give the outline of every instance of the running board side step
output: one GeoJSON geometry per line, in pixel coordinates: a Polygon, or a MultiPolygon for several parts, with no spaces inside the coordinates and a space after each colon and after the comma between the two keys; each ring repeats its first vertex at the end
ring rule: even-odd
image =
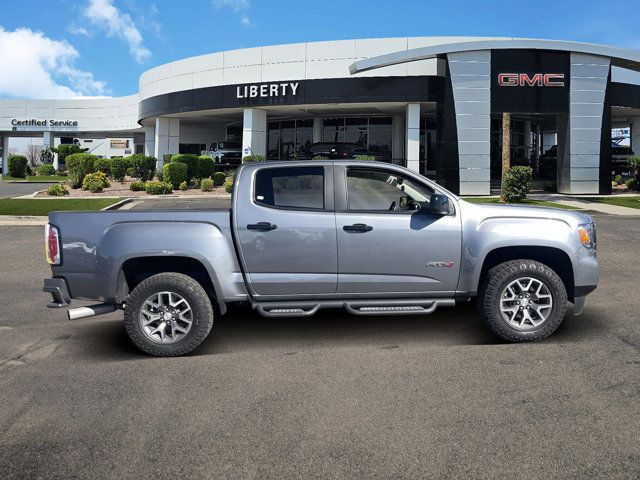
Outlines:
{"type": "Polygon", "coordinates": [[[296,302],[264,302],[253,304],[259,314],[265,317],[304,317],[314,315],[320,308],[343,308],[353,315],[424,315],[433,313],[438,307],[455,306],[455,300],[450,298],[442,299],[414,299],[392,300],[370,300],[348,301],[296,302]]]}

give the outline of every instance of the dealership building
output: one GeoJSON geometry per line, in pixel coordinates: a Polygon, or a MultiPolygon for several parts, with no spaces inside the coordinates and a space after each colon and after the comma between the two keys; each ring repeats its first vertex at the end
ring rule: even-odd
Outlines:
{"type": "Polygon", "coordinates": [[[640,52],[601,45],[550,40],[462,37],[412,37],[303,43],[252,48],[213,53],[161,65],[141,74],[137,94],[116,98],[48,100],[0,99],[0,134],[3,158],[7,154],[11,137],[42,137],[45,146],[74,141],[82,143],[115,140],[103,156],[142,153],[161,159],[171,153],[199,153],[215,141],[241,141],[243,153],[264,155],[267,160],[294,160],[316,142],[349,142],[433,178],[450,190],[463,195],[487,195],[500,186],[502,113],[510,112],[512,165],[531,165],[536,179],[553,185],[560,193],[602,194],[611,192],[612,142],[626,141],[640,154],[640,52]],[[626,139],[612,137],[612,129],[625,133],[626,139]]]}

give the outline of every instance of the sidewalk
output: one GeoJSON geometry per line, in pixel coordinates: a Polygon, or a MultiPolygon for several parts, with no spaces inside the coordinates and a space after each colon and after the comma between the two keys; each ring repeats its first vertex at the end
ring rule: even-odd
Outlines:
{"type": "Polygon", "coordinates": [[[572,196],[560,194],[532,194],[528,195],[528,198],[538,200],[549,201],[568,206],[584,210],[588,210],[606,214],[632,216],[640,216],[640,209],[612,205],[590,201],[589,200],[589,196],[572,196]]]}

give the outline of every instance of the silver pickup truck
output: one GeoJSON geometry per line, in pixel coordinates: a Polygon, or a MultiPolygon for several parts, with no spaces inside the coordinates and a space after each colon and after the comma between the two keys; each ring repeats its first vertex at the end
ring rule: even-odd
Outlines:
{"type": "Polygon", "coordinates": [[[553,333],[563,321],[568,301],[572,302],[574,315],[582,312],[585,296],[597,286],[596,231],[592,217],[571,211],[523,206],[479,205],[467,202],[414,172],[391,164],[363,161],[308,161],[300,162],[245,164],[236,173],[230,209],[51,213],[46,231],[46,249],[53,276],[44,280],[44,290],[54,297],[49,307],[68,307],[72,299],[100,301],[98,305],[69,309],[70,320],[124,309],[125,327],[133,343],[143,351],[156,356],[175,356],[191,352],[208,336],[216,315],[224,315],[230,303],[248,303],[263,316],[310,316],[322,308],[343,308],[355,315],[431,314],[436,308],[476,299],[480,317],[499,338],[515,342],[543,339],[553,333]]]}

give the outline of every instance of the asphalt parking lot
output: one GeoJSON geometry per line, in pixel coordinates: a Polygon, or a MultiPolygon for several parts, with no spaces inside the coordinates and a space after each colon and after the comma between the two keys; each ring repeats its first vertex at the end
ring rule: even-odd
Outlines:
{"type": "Polygon", "coordinates": [[[237,310],[216,321],[211,335],[195,353],[185,358],[156,359],[138,353],[129,343],[119,314],[69,322],[63,312],[44,308],[49,297],[39,290],[48,270],[43,258],[42,227],[0,227],[0,268],[4,305],[0,312],[0,473],[2,479],[47,478],[167,478],[277,478],[491,478],[640,478],[640,261],[640,219],[601,216],[597,218],[601,276],[599,288],[589,297],[583,316],[568,316],[554,336],[541,343],[515,345],[499,343],[484,328],[470,305],[439,311],[430,317],[353,317],[340,312],[326,312],[309,319],[264,319],[249,310],[237,310]]]}
{"type": "Polygon", "coordinates": [[[54,183],[34,182],[20,182],[0,181],[0,198],[9,198],[18,196],[31,194],[41,190],[45,190],[54,183]]]}

